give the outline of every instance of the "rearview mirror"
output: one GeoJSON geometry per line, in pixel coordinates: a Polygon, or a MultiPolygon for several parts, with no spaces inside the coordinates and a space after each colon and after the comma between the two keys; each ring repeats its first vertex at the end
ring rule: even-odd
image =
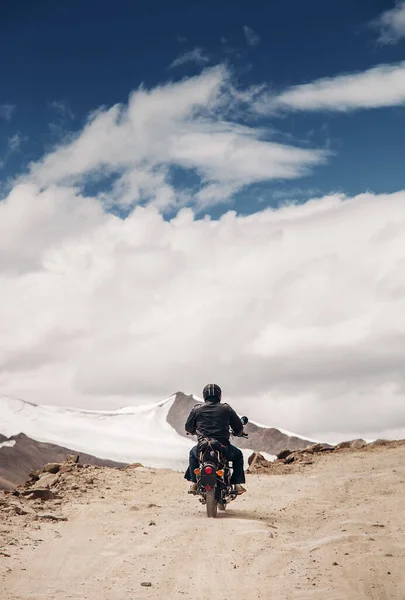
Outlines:
{"type": "Polygon", "coordinates": [[[246,425],[247,424],[249,420],[248,421],[248,417],[244,416],[242,416],[241,419],[243,425],[246,425]]]}

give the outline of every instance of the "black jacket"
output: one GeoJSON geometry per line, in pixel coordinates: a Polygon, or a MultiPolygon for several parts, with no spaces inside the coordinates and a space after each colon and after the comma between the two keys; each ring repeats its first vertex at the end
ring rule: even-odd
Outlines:
{"type": "Polygon", "coordinates": [[[240,419],[234,410],[227,403],[213,402],[207,401],[203,404],[196,405],[191,411],[185,425],[186,431],[193,435],[197,434],[199,440],[206,437],[215,439],[221,442],[226,442],[230,439],[230,427],[236,435],[242,433],[243,429],[243,425],[240,419]]]}

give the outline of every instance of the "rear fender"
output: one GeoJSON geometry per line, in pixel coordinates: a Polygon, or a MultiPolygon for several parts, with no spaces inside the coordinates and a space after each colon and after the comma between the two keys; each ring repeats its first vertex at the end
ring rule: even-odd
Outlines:
{"type": "Polygon", "coordinates": [[[199,482],[202,487],[206,489],[211,489],[216,487],[217,481],[217,476],[216,472],[218,467],[213,463],[203,463],[200,467],[200,480],[199,482]]]}

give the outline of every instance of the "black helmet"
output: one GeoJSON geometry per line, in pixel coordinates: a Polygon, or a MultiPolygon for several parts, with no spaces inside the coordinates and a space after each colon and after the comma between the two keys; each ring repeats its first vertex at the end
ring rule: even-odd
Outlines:
{"type": "Polygon", "coordinates": [[[220,402],[222,397],[222,391],[220,387],[216,384],[208,384],[204,387],[203,392],[203,397],[205,401],[209,399],[212,399],[217,401],[220,402]]]}

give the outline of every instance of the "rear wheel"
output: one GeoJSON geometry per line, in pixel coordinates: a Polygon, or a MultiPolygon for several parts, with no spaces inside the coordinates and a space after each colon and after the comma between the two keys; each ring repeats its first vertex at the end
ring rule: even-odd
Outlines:
{"type": "Polygon", "coordinates": [[[217,511],[218,505],[217,500],[215,496],[215,492],[216,492],[215,488],[211,488],[211,489],[206,491],[206,503],[207,517],[211,518],[215,518],[217,515],[217,511]]]}

